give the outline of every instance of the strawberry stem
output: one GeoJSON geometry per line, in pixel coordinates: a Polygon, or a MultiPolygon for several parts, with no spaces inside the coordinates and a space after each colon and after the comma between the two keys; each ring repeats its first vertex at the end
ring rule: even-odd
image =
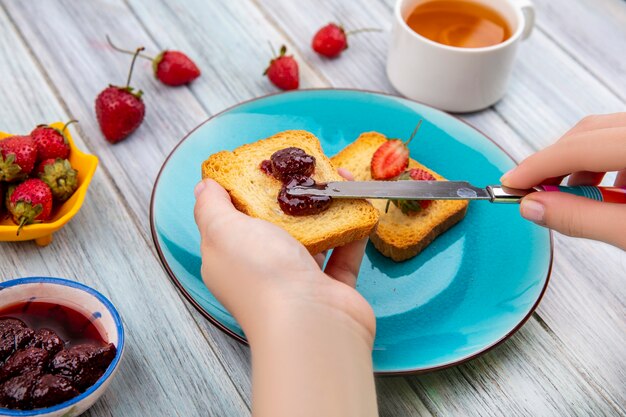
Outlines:
{"type": "Polygon", "coordinates": [[[77,123],[78,123],[78,120],[73,119],[65,123],[61,131],[63,134],[67,128],[70,124],[77,123]]]}
{"type": "Polygon", "coordinates": [[[272,57],[276,57],[277,55],[275,50],[270,40],[267,40],[272,56],[272,57]]]}
{"type": "MultiPolygon", "coordinates": [[[[106,37],[107,41],[112,48],[117,51],[120,52],[127,54],[132,55],[136,54],[136,51],[126,50],[114,45],[109,36],[110,35],[106,35],[106,37]]],[[[155,59],[154,58],[147,55],[142,54],[138,54],[138,56],[152,61],[155,59]]]]}
{"type": "Polygon", "coordinates": [[[24,216],[22,216],[17,230],[17,236],[19,236],[22,229],[25,225],[27,221],[27,218],[24,216]]]}
{"type": "Polygon", "coordinates": [[[345,34],[346,36],[353,35],[366,32],[383,32],[383,30],[378,28],[360,28],[362,29],[358,29],[345,32],[345,34]]]}
{"type": "Polygon", "coordinates": [[[130,68],[126,85],[126,88],[129,88],[133,70],[135,62],[137,58],[137,57],[140,53],[142,51],[146,48],[143,47],[139,47],[134,54],[131,64],[130,68]]]}
{"type": "Polygon", "coordinates": [[[420,120],[416,126],[410,137],[405,143],[405,145],[408,145],[412,140],[415,136],[421,125],[423,121],[424,120],[420,120]]]}

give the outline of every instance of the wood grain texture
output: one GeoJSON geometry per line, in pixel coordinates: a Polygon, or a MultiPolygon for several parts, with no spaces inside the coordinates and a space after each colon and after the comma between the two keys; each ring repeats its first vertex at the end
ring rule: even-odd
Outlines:
{"type": "Polygon", "coordinates": [[[626,34],[626,8],[623,0],[553,0],[534,2],[537,10],[539,28],[575,60],[603,83],[626,103],[626,34]]]}
{"type": "MultiPolygon", "coordinates": [[[[199,3],[193,9],[177,10],[175,2],[173,6],[157,2],[142,4],[145,23],[136,19],[125,3],[118,1],[104,1],[92,7],[85,7],[75,2],[44,1],[26,4],[7,1],[6,5],[19,26],[24,26],[24,33],[54,84],[62,92],[65,105],[72,111],[72,117],[82,120],[81,129],[92,151],[102,158],[124,201],[130,208],[135,221],[140,224],[145,239],[151,239],[148,229],[148,207],[154,179],[166,156],[185,134],[210,115],[204,109],[219,110],[242,100],[276,91],[261,75],[272,55],[269,46],[258,47],[252,39],[259,35],[277,45],[282,42],[279,35],[254,8],[237,13],[229,2],[216,2],[208,9],[199,3]],[[98,92],[112,80],[122,82],[129,63],[128,57],[116,53],[103,43],[106,32],[122,45],[145,45],[150,52],[155,52],[176,42],[176,48],[184,49],[198,62],[204,75],[192,85],[193,91],[189,87],[168,88],[153,80],[148,62],[138,67],[132,83],[145,91],[147,114],[142,127],[127,141],[112,147],[103,140],[93,116],[93,101],[98,92]],[[193,49],[183,37],[163,39],[157,47],[149,34],[142,31],[142,26],[152,27],[157,35],[191,34],[186,28],[199,26],[198,17],[217,23],[206,27],[193,49]],[[50,19],[38,25],[29,25],[29,18],[36,14],[45,14],[50,19]],[[255,34],[242,30],[241,24],[255,28],[255,34]],[[214,55],[227,61],[215,66],[214,55]],[[179,28],[171,31],[159,31],[161,27],[179,28]],[[233,43],[224,44],[218,41],[225,37],[233,43]],[[203,104],[196,100],[195,95],[205,98],[203,104]],[[82,24],[85,20],[91,23],[87,28],[82,24]],[[222,48],[235,49],[235,54],[222,48]],[[254,67],[249,66],[255,56],[254,67]]],[[[240,360],[249,356],[248,349],[235,343],[210,324],[192,307],[188,306],[210,344],[222,355],[220,359],[228,369],[242,396],[250,403],[249,361],[240,360]]],[[[304,66],[300,68],[304,77],[315,80],[314,74],[304,66]]],[[[314,85],[304,81],[304,87],[314,85]]]]}
{"type": "MultiPolygon", "coordinates": [[[[14,244],[1,243],[0,270],[1,280],[24,276],[62,276],[82,282],[103,292],[119,308],[127,333],[126,353],[118,374],[102,400],[97,403],[88,415],[144,416],[149,415],[246,415],[249,410],[178,296],[177,291],[165,277],[162,269],[146,241],[133,222],[104,170],[98,170],[91,185],[86,202],[80,213],[61,231],[56,234],[53,244],[41,249],[32,243],[14,244]],[[215,382],[208,387],[206,380],[215,382]]],[[[62,108],[18,38],[4,12],[0,8],[0,56],[12,56],[11,60],[0,60],[0,91],[3,97],[11,97],[11,105],[0,106],[2,129],[19,132],[30,131],[34,125],[46,121],[67,120],[68,116],[62,108]]],[[[80,135],[74,134],[75,141],[82,150],[86,147],[80,135]]]]}
{"type": "MultiPolygon", "coordinates": [[[[556,240],[556,258],[551,287],[535,319],[542,326],[533,325],[531,335],[553,338],[546,352],[558,350],[565,356],[559,359],[573,379],[612,404],[602,412],[624,414],[625,390],[613,388],[624,385],[624,357],[618,353],[625,343],[623,304],[623,285],[624,269],[623,252],[603,244],[558,236],[556,240]],[[588,253],[593,250],[596,256],[591,259],[585,255],[584,261],[577,254],[588,253]],[[564,247],[569,256],[559,256],[559,247],[564,247]],[[608,291],[619,295],[606,297],[608,291]]],[[[543,33],[538,32],[522,47],[507,96],[492,109],[462,117],[493,138],[518,160],[547,145],[586,114],[624,110],[624,104],[609,89],[543,33]]],[[[257,1],[276,25],[284,28],[286,34],[310,62],[316,62],[318,71],[335,85],[360,86],[389,92],[393,91],[384,77],[384,62],[387,39],[378,39],[373,33],[367,40],[355,37],[342,59],[328,60],[316,56],[309,47],[311,33],[329,21],[340,21],[348,28],[376,26],[381,21],[388,21],[393,0],[365,6],[347,2],[337,6],[333,1],[322,1],[312,4],[270,0],[257,1]],[[364,58],[378,57],[377,61],[362,65],[364,58]],[[287,22],[298,20],[301,25],[291,25],[287,22]],[[380,74],[372,80],[371,73],[380,74]]],[[[527,380],[516,390],[527,390],[531,387],[545,387],[554,383],[552,374],[537,373],[534,381],[527,380]],[[539,382],[544,377],[552,382],[539,382]]],[[[554,366],[554,357],[533,355],[539,370],[554,366]]],[[[507,395],[502,404],[512,403],[511,414],[525,414],[526,410],[514,406],[522,400],[507,395]]],[[[472,368],[477,361],[498,361],[498,353],[507,349],[501,348],[497,351],[458,369],[472,368]]],[[[539,407],[544,400],[557,398],[542,388],[532,402],[539,407]]],[[[442,406],[441,413],[451,412],[463,400],[458,397],[447,406],[442,406]]],[[[550,410],[549,403],[532,410],[541,416],[550,410]]],[[[497,379],[499,385],[513,377],[503,368],[503,374],[497,379]]],[[[482,380],[458,381],[459,386],[469,383],[486,388],[482,380]]],[[[559,414],[576,412],[577,407],[559,410],[559,414]]],[[[556,402],[554,413],[564,405],[556,402]]],[[[427,380],[434,384],[435,376],[427,380]]],[[[478,404],[472,403],[471,410],[478,404]]]]}
{"type": "MultiPolygon", "coordinates": [[[[324,60],[310,50],[311,35],[331,19],[343,23],[348,29],[366,26],[389,28],[392,0],[368,0],[360,3],[331,0],[293,2],[286,0],[213,1],[199,0],[95,0],[91,2],[0,0],[0,96],[18,98],[0,101],[0,122],[22,131],[41,121],[74,117],[80,119],[79,145],[98,155],[102,162],[85,206],[77,218],[58,235],[54,245],[42,250],[30,245],[2,244],[0,259],[2,277],[44,274],[72,277],[103,290],[119,306],[133,335],[124,367],[106,397],[95,406],[90,415],[245,415],[250,401],[249,350],[218,331],[178,295],[157,263],[148,230],[148,203],[154,179],[166,155],[183,135],[210,115],[243,100],[276,91],[261,75],[271,54],[266,39],[277,46],[285,42],[300,62],[302,87],[353,87],[393,92],[383,70],[389,33],[355,36],[342,59],[324,60]],[[104,42],[106,32],[129,49],[142,43],[152,53],[164,48],[183,49],[198,63],[204,74],[189,87],[166,88],[154,80],[147,61],[136,69],[133,84],[146,92],[147,117],[143,125],[129,140],[113,147],[104,142],[93,116],[93,99],[109,83],[123,83],[130,58],[113,52],[104,42]],[[87,253],[82,249],[95,240],[110,242],[87,253]],[[158,340],[155,327],[167,327],[165,340],[158,340]],[[67,253],[83,253],[81,262],[74,261],[67,253]],[[143,339],[151,342],[147,350],[139,347],[143,339]],[[104,220],[113,212],[114,224],[104,220]]],[[[380,409],[383,416],[428,415],[626,415],[626,318],[624,314],[626,259],[622,251],[598,243],[557,236],[555,266],[550,288],[537,314],[513,339],[492,352],[463,366],[423,376],[379,379],[377,384],[380,409]]],[[[501,144],[518,160],[548,144],[585,114],[624,110],[624,58],[617,53],[626,34],[624,1],[538,0],[539,30],[522,46],[507,97],[488,111],[462,116],[501,144]]]]}

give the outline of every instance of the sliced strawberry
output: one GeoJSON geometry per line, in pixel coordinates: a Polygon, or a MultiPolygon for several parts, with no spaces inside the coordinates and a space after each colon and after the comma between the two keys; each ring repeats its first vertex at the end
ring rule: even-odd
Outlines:
{"type": "Polygon", "coordinates": [[[422,124],[422,120],[420,120],[408,140],[404,142],[399,139],[389,139],[378,148],[372,157],[371,164],[371,175],[374,180],[388,180],[393,179],[402,173],[408,167],[409,157],[409,152],[408,145],[414,137],[422,124]]]}
{"type": "Polygon", "coordinates": [[[386,142],[379,147],[373,155],[371,163],[371,175],[374,180],[388,180],[398,176],[407,168],[409,160],[409,151],[405,143],[398,139],[393,139],[386,142]]]}
{"type": "MultiPolygon", "coordinates": [[[[408,176],[409,174],[410,179],[420,181],[436,181],[437,179],[429,172],[423,169],[417,168],[413,168],[408,171],[408,176]]],[[[404,178],[407,179],[409,178],[404,178]]]]}

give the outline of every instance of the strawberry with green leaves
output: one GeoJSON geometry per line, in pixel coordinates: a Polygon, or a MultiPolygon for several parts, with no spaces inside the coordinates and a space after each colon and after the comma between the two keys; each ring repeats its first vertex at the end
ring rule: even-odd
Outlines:
{"type": "Polygon", "coordinates": [[[78,187],[78,182],[77,171],[73,169],[70,163],[67,159],[55,158],[57,159],[48,159],[41,162],[37,168],[37,173],[40,179],[50,187],[54,199],[60,202],[64,202],[71,197],[78,187]]]}
{"type": "Polygon", "coordinates": [[[24,226],[49,220],[52,212],[53,197],[50,188],[42,180],[33,178],[27,180],[16,186],[11,186],[6,197],[7,208],[12,217],[13,221],[18,225],[17,235],[19,235],[24,226]]]}
{"type": "Polygon", "coordinates": [[[141,90],[135,92],[133,87],[129,87],[133,69],[137,56],[144,48],[142,47],[137,49],[133,58],[125,87],[110,85],[97,96],[95,103],[95,109],[100,128],[107,141],[113,144],[123,140],[136,130],[141,124],[145,115],[145,105],[141,97],[143,93],[141,90]]]}
{"type": "Polygon", "coordinates": [[[37,157],[37,147],[31,136],[11,136],[0,141],[0,181],[12,182],[26,178],[32,171],[35,165],[37,157]]]}
{"type": "Polygon", "coordinates": [[[286,55],[287,48],[284,44],[280,49],[279,55],[272,58],[264,73],[275,86],[283,90],[293,90],[299,88],[299,67],[297,62],[292,55],[286,55]]]}
{"type": "MultiPolygon", "coordinates": [[[[428,208],[432,204],[432,200],[389,200],[405,214],[408,215],[414,215],[428,208]]],[[[432,181],[438,180],[429,172],[423,169],[417,168],[413,168],[404,172],[397,177],[397,180],[432,181]]],[[[387,207],[389,206],[389,201],[387,207]]]]}

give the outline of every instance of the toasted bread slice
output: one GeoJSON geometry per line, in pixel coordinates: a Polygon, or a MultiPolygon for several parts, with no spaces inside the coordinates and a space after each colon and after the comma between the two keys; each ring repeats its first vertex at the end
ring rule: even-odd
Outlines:
{"type": "MultiPolygon", "coordinates": [[[[406,215],[394,205],[390,204],[387,214],[385,210],[388,200],[369,200],[380,212],[379,223],[370,238],[375,247],[384,255],[396,261],[401,261],[414,257],[435,239],[439,235],[461,220],[465,215],[468,202],[461,200],[436,200],[426,209],[414,215],[406,215]]],[[[374,153],[387,139],[384,135],[374,132],[368,132],[361,135],[356,141],[349,145],[331,159],[335,166],[347,169],[353,174],[356,180],[363,181],[372,180],[371,173],[371,160],[374,153]]],[[[412,159],[409,163],[409,168],[420,168],[429,172],[439,180],[446,180],[440,175],[412,159]]]]}
{"type": "Polygon", "coordinates": [[[377,210],[365,200],[334,200],[328,209],[318,214],[306,216],[293,216],[285,214],[278,205],[277,196],[281,187],[281,182],[260,170],[260,164],[275,152],[288,147],[299,147],[316,158],[316,167],[313,177],[318,183],[343,180],[329,160],[323,153],[318,139],[308,131],[293,130],[282,132],[266,139],[242,146],[232,151],[222,151],[210,156],[202,165],[202,177],[213,179],[223,186],[229,193],[235,206],[241,211],[251,216],[269,221],[283,228],[304,245],[312,255],[368,236],[375,226],[379,215],[377,210]]]}

